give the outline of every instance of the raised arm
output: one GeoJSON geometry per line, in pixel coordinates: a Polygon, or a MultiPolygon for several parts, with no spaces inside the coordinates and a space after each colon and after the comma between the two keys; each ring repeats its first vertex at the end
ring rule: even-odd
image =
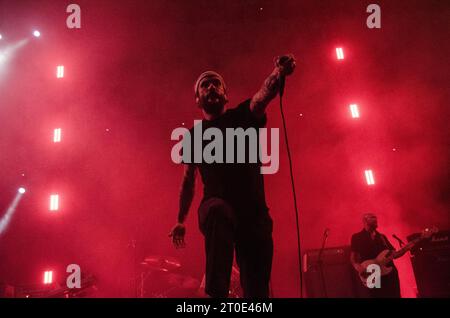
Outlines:
{"type": "Polygon", "coordinates": [[[184,223],[188,214],[194,195],[195,186],[196,170],[196,166],[192,164],[185,165],[183,178],[181,188],[179,202],[179,210],[178,214],[177,223],[173,228],[169,234],[176,248],[180,248],[185,246],[184,236],[186,231],[184,223]]]}
{"type": "Polygon", "coordinates": [[[296,64],[294,56],[291,54],[288,55],[280,56],[275,59],[275,67],[271,74],[267,77],[259,91],[255,94],[251,100],[250,104],[250,108],[253,113],[259,118],[263,116],[266,108],[271,100],[276,96],[279,91],[280,83],[281,78],[288,75],[292,74],[295,68],[296,64]]]}

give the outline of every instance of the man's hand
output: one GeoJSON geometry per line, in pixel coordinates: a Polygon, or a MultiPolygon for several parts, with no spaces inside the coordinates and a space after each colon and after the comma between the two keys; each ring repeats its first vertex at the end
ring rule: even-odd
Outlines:
{"type": "Polygon", "coordinates": [[[270,101],[276,96],[280,89],[281,78],[292,74],[296,66],[296,61],[293,54],[279,56],[274,58],[275,68],[265,81],[260,89],[252,98],[250,104],[250,108],[252,112],[257,118],[261,118],[265,114],[265,110],[270,101]]]}
{"type": "Polygon", "coordinates": [[[292,53],[287,55],[285,55],[279,56],[274,59],[275,65],[275,67],[279,69],[278,70],[281,76],[286,76],[291,75],[294,71],[296,66],[296,62],[295,58],[292,53]]]}
{"type": "Polygon", "coordinates": [[[172,237],[172,241],[176,249],[185,247],[185,243],[184,238],[186,231],[185,225],[181,223],[177,223],[172,229],[170,233],[169,232],[169,237],[172,237]]]}

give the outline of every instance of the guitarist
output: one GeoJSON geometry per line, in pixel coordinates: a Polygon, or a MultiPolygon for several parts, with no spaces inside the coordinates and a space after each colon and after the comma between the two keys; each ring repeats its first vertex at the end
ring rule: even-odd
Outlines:
{"type": "MultiPolygon", "coordinates": [[[[391,250],[395,250],[395,249],[384,234],[379,233],[377,230],[378,224],[376,215],[372,213],[363,214],[363,230],[352,235],[351,242],[351,253],[350,260],[355,270],[360,274],[364,272],[365,270],[361,263],[367,260],[375,259],[379,253],[386,249],[391,250]]],[[[371,298],[401,298],[398,272],[392,261],[386,265],[388,266],[392,266],[393,270],[387,275],[381,277],[381,283],[380,288],[368,288],[371,298]]]]}

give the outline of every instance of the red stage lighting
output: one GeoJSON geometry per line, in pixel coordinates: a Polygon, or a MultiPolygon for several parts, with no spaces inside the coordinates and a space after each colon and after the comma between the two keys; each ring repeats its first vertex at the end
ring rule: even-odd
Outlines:
{"type": "Polygon", "coordinates": [[[365,174],[367,185],[374,185],[375,183],[373,174],[372,170],[365,170],[365,174]]]}
{"type": "Polygon", "coordinates": [[[59,208],[59,195],[57,194],[52,194],[50,197],[50,211],[57,211],[59,208]]]}
{"type": "Polygon", "coordinates": [[[63,78],[64,76],[64,66],[60,65],[58,66],[57,67],[57,78],[63,78]]]}
{"type": "Polygon", "coordinates": [[[52,284],[53,280],[53,271],[45,271],[44,274],[44,284],[52,284]]]}
{"type": "Polygon", "coordinates": [[[349,106],[352,118],[359,118],[360,116],[358,106],[357,104],[352,104],[349,106]]]}
{"type": "Polygon", "coordinates": [[[56,128],[58,129],[54,129],[54,136],[53,140],[55,143],[60,142],[61,142],[61,128],[56,128]]]}
{"type": "Polygon", "coordinates": [[[337,58],[338,60],[342,60],[344,59],[344,55],[343,50],[342,48],[336,48],[336,52],[337,58]]]}

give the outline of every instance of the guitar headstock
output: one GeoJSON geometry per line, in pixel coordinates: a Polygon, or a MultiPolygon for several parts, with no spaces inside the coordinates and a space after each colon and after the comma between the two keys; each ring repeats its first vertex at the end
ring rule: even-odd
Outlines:
{"type": "Polygon", "coordinates": [[[432,228],[427,228],[422,231],[421,234],[421,238],[424,239],[430,238],[430,237],[435,234],[440,230],[436,227],[430,227],[432,228]]]}

